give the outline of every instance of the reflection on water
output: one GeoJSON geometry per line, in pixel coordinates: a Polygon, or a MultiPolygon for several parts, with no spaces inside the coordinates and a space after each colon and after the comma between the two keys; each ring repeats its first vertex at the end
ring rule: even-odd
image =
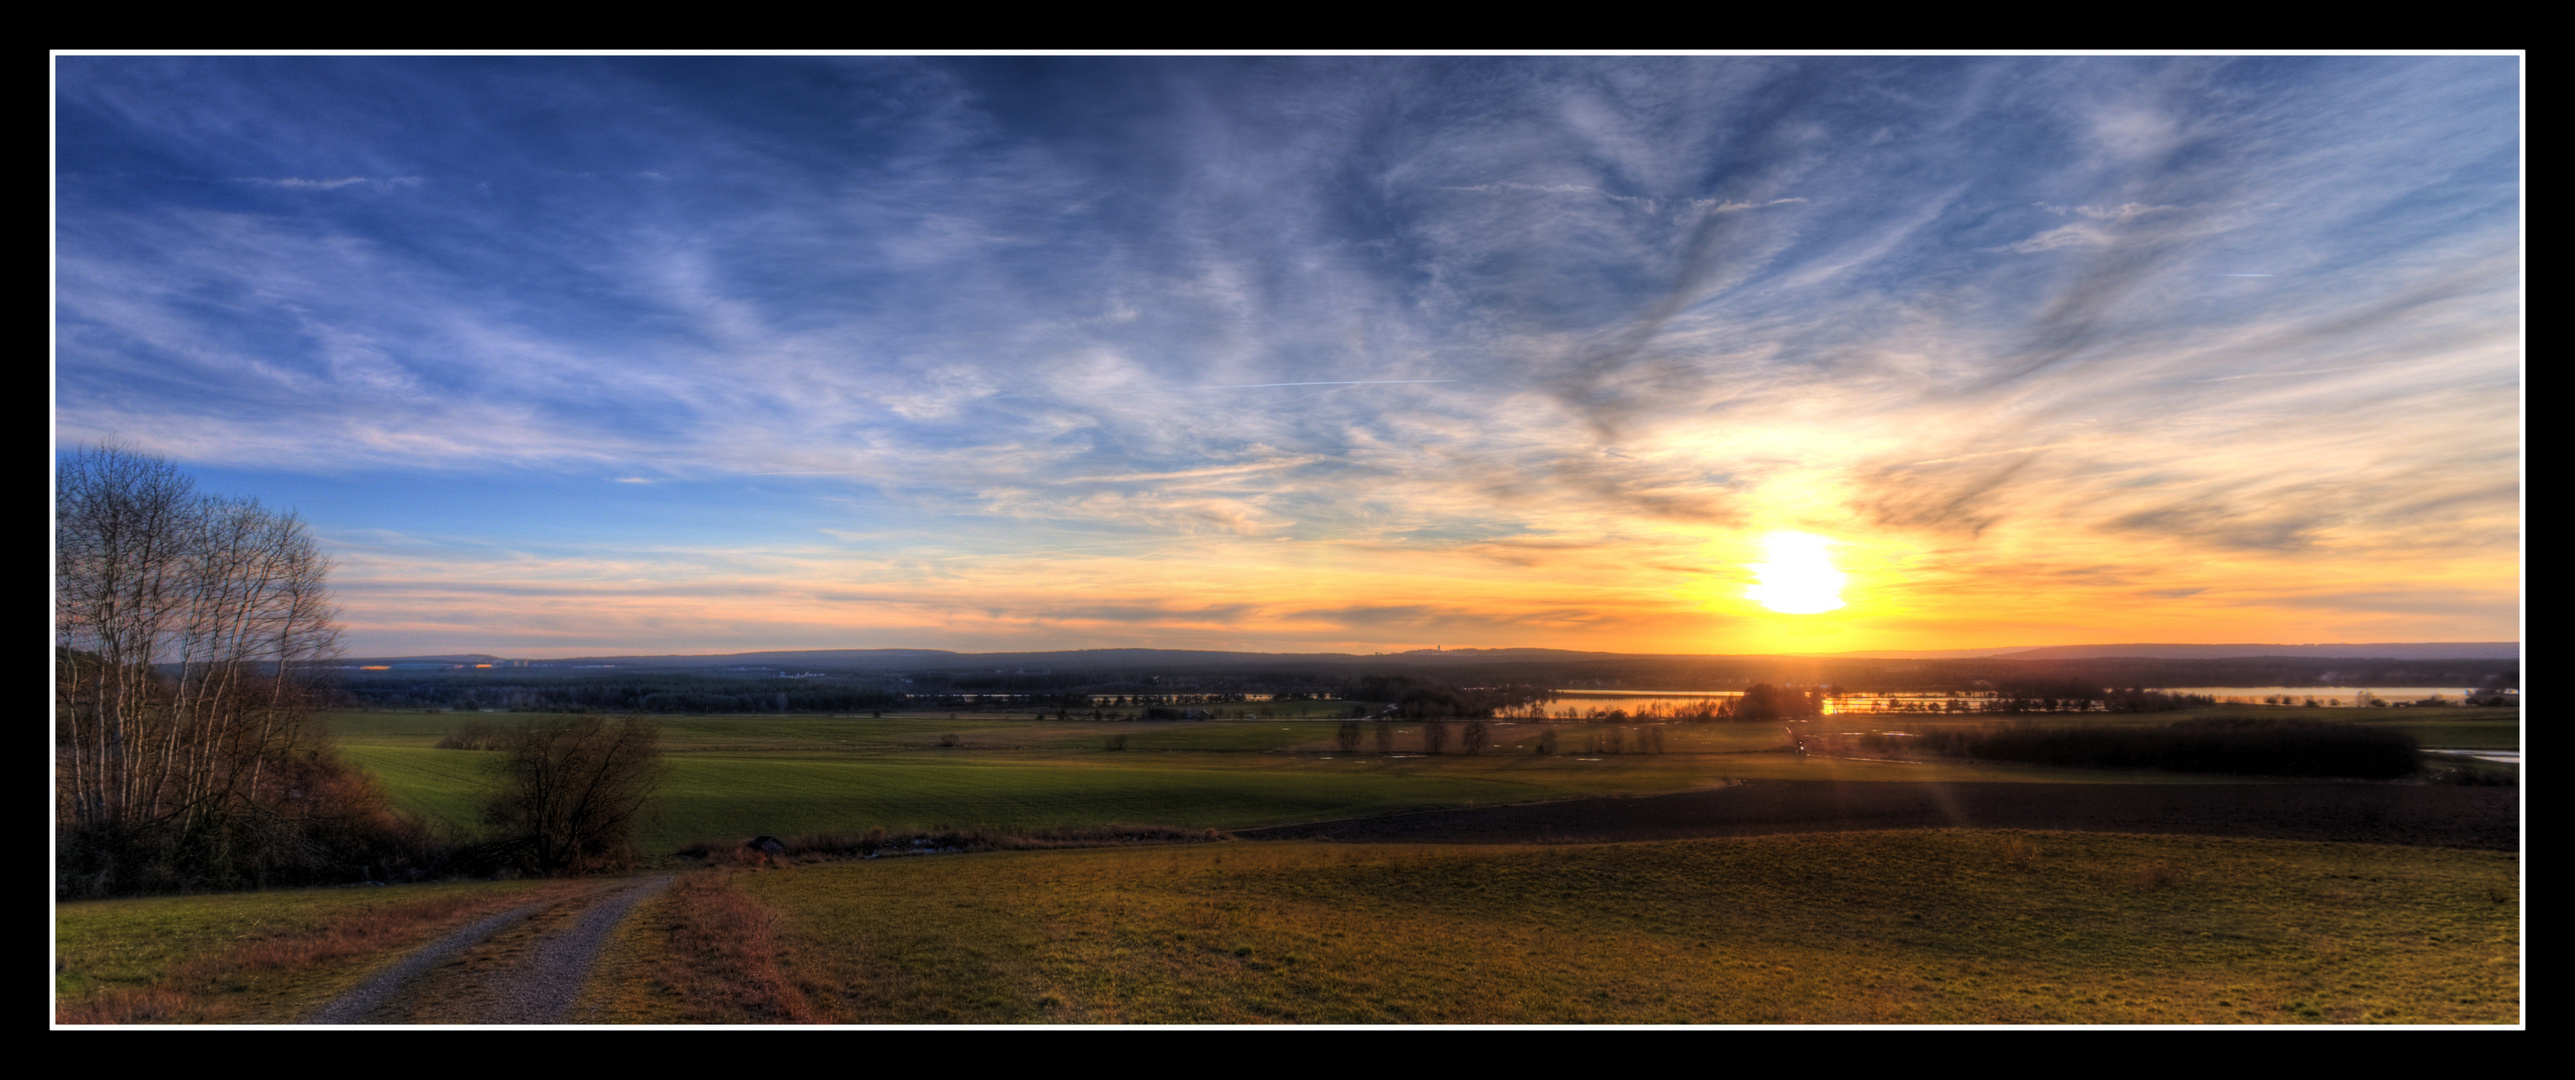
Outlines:
{"type": "MultiPolygon", "coordinates": [[[[2327,708],[2363,707],[2374,701],[2394,708],[2418,704],[2462,705],[2467,690],[2457,687],[2370,687],[2262,686],[2258,687],[2150,687],[2160,693],[2209,697],[2221,704],[2273,704],[2327,708]]],[[[1692,715],[1741,697],[1740,691],[1612,690],[1554,690],[1555,699],[1538,706],[1549,719],[1601,719],[1614,710],[1632,718],[1663,718],[1692,715]]],[[[1975,712],[1995,695],[1987,691],[1949,692],[1851,693],[1826,700],[1825,715],[1847,714],[1975,712]]]]}
{"type": "Polygon", "coordinates": [[[2265,704],[2267,699],[2286,699],[2267,703],[2304,705],[2311,698],[2321,707],[2357,707],[2365,704],[2368,697],[2391,705],[2410,704],[2438,699],[2441,704],[2460,706],[2469,691],[2459,687],[2428,687],[2269,686],[2265,687],[2182,687],[2160,688],[2167,693],[2209,696],[2224,704],[2265,704]]]}

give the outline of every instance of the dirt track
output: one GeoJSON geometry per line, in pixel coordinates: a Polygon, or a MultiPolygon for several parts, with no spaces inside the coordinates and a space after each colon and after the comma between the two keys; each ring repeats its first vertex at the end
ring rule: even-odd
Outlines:
{"type": "Polygon", "coordinates": [[[1525,805],[1427,812],[1238,831],[1244,839],[1321,839],[1373,842],[1548,843],[1648,840],[1809,832],[1963,827],[2215,835],[2507,850],[2520,846],[2518,789],[2357,783],[2182,785],[1856,782],[1759,780],[1730,787],[1663,795],[1584,799],[1525,805]]]}
{"type": "Polygon", "coordinates": [[[316,1024],[552,1024],[574,1019],[568,1015],[607,936],[635,904],[671,883],[668,875],[608,888],[566,901],[536,904],[483,919],[410,954],[381,974],[317,1009],[305,1022],[316,1024]]]}

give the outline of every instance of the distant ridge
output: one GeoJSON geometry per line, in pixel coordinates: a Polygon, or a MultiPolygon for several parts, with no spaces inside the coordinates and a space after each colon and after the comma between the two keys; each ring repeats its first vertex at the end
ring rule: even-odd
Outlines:
{"type": "MultiPolygon", "coordinates": [[[[1460,648],[1389,653],[1296,653],[1128,648],[979,653],[903,648],[768,651],[727,654],[611,655],[516,661],[530,667],[643,667],[672,668],[789,667],[860,669],[931,666],[960,668],[1085,667],[1107,663],[1138,663],[1183,666],[1242,664],[1282,666],[1306,663],[1475,663],[1589,660],[1789,659],[2056,660],[2127,658],[2185,660],[2271,657],[2412,660],[2520,660],[2518,642],[2413,642],[2409,643],[2239,644],[2150,643],[1928,650],[1874,650],[1831,653],[1728,654],[1627,653],[1532,648],[1460,648]]],[[[502,663],[505,659],[481,653],[339,660],[344,665],[436,665],[502,663]]]]}
{"type": "Polygon", "coordinates": [[[2006,646],[1986,648],[1938,650],[1876,650],[1795,655],[1829,659],[1973,659],[2022,654],[2039,647],[2023,646],[2006,646]]]}
{"type": "Polygon", "coordinates": [[[439,665],[493,663],[501,661],[502,657],[485,654],[447,654],[395,657],[343,658],[332,662],[347,665],[439,665]]]}
{"type": "Polygon", "coordinates": [[[2403,660],[2520,659],[2519,642],[2418,642],[2414,643],[2241,644],[2127,644],[2042,647],[1996,654],[2005,659],[2090,659],[2107,658],[2208,659],[2276,657],[2394,659],[2403,660]]]}

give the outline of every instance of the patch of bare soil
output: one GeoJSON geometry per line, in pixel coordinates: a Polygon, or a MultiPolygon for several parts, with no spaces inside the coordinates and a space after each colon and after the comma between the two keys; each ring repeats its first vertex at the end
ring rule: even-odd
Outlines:
{"type": "Polygon", "coordinates": [[[1235,831],[1243,839],[1321,839],[1368,842],[1575,843],[1814,832],[1940,828],[1979,828],[2193,834],[2506,850],[2520,847],[2519,792],[2510,788],[2357,783],[2174,785],[1859,782],[1754,780],[1728,787],[1680,793],[1437,811],[1235,831]]]}

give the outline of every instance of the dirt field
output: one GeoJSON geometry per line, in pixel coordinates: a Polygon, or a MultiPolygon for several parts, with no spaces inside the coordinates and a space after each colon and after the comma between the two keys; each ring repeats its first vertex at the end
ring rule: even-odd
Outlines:
{"type": "Polygon", "coordinates": [[[2512,788],[2371,784],[2122,785],[1989,783],[1924,784],[1754,780],[1723,788],[1664,795],[1569,800],[1540,804],[1438,811],[1237,831],[1243,839],[1311,839],[1469,843],[1590,842],[1912,828],[1997,828],[2212,835],[2504,850],[2519,848],[2519,791],[2512,788]]]}

